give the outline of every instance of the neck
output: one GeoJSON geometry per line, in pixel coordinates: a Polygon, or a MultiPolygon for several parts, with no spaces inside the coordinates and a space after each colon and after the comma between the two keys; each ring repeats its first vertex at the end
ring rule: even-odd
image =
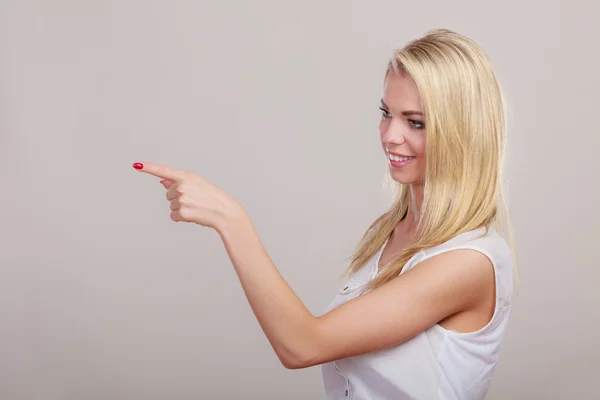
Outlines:
{"type": "Polygon", "coordinates": [[[417,223],[420,213],[423,200],[423,196],[424,190],[423,184],[410,184],[410,190],[408,211],[407,215],[401,223],[400,223],[402,231],[407,232],[412,234],[415,232],[417,223]]]}

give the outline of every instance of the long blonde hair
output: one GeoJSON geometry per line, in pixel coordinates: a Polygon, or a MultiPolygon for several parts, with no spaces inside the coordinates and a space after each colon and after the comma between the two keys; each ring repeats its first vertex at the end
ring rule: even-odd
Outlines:
{"type": "MultiPolygon", "coordinates": [[[[462,233],[486,226],[484,236],[491,225],[507,239],[514,257],[514,245],[508,209],[502,188],[504,158],[506,143],[506,104],[495,72],[486,54],[473,40],[448,29],[435,29],[395,51],[386,68],[385,80],[391,72],[408,74],[414,81],[421,97],[426,130],[426,167],[423,201],[416,227],[416,239],[386,265],[381,265],[377,276],[362,288],[366,292],[380,286],[398,275],[407,261],[420,251],[443,243],[462,233]]],[[[396,184],[393,201],[389,209],[369,226],[359,243],[344,274],[346,279],[360,269],[376,254],[397,225],[408,213],[410,188],[407,184],[396,184]]]]}

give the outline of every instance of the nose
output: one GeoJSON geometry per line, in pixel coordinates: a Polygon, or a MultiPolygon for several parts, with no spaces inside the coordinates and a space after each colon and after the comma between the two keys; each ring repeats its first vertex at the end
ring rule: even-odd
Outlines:
{"type": "Polygon", "coordinates": [[[382,133],[382,142],[389,143],[397,145],[401,145],[406,141],[404,129],[401,122],[396,119],[392,119],[387,125],[382,133]]]}

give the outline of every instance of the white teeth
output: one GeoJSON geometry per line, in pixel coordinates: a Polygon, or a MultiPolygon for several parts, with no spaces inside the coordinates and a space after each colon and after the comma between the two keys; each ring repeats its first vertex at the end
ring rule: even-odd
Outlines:
{"type": "Polygon", "coordinates": [[[415,157],[414,156],[408,157],[400,157],[390,154],[389,155],[389,159],[394,161],[399,162],[406,161],[411,159],[415,157]]]}

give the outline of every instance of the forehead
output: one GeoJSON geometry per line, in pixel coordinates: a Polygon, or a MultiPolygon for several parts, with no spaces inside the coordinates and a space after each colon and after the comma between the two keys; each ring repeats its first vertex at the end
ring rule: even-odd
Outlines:
{"type": "Polygon", "coordinates": [[[383,100],[388,107],[397,109],[401,111],[409,109],[413,110],[422,111],[421,100],[417,87],[412,78],[407,74],[400,74],[393,71],[392,70],[386,79],[383,94],[383,100]]]}

